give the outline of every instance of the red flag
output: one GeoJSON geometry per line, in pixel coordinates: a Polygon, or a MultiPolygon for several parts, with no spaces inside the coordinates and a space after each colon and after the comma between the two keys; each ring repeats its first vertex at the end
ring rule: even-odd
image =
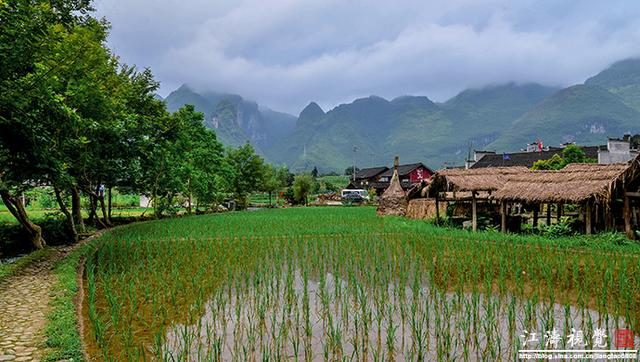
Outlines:
{"type": "Polygon", "coordinates": [[[542,152],[543,150],[543,144],[541,140],[539,138],[538,140],[538,148],[539,152],[542,152]]]}

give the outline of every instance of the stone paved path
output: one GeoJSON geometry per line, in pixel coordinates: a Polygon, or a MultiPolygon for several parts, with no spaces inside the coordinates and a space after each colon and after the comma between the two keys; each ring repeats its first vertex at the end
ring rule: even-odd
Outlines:
{"type": "Polygon", "coordinates": [[[68,254],[76,246],[57,248],[46,259],[35,263],[20,271],[16,275],[0,280],[0,361],[39,361],[45,353],[43,329],[46,323],[46,316],[48,311],[52,285],[56,281],[53,272],[53,268],[56,262],[68,254]]]}

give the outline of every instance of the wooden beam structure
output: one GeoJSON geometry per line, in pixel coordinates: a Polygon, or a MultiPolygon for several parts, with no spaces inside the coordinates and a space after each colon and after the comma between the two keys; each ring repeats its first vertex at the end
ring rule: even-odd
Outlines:
{"type": "Polygon", "coordinates": [[[534,209],[533,210],[533,227],[538,227],[539,219],[539,215],[540,205],[535,205],[534,209]]]}
{"type": "Polygon", "coordinates": [[[632,240],[636,239],[635,238],[635,234],[632,227],[631,222],[631,210],[629,197],[625,195],[624,200],[624,204],[623,215],[625,226],[625,232],[628,238],[632,240]]]}
{"type": "Polygon", "coordinates": [[[474,191],[472,194],[472,231],[475,232],[477,231],[478,224],[477,223],[477,205],[476,194],[474,191]]]}
{"type": "Polygon", "coordinates": [[[547,203],[546,206],[547,206],[546,215],[546,222],[547,226],[551,225],[551,203],[547,203]]]}
{"type": "Polygon", "coordinates": [[[507,231],[507,204],[504,200],[502,201],[501,202],[501,231],[504,233],[508,232],[507,231]]]}
{"type": "Polygon", "coordinates": [[[436,192],[435,198],[436,216],[436,225],[440,225],[440,212],[439,207],[440,209],[439,203],[439,199],[437,194],[436,192]]]}
{"type": "Polygon", "coordinates": [[[625,195],[627,197],[629,197],[640,198],[640,192],[626,192],[625,195]]]}
{"type": "Polygon", "coordinates": [[[585,207],[585,220],[586,234],[591,236],[592,232],[592,209],[591,202],[587,200],[585,207]]]}
{"type": "Polygon", "coordinates": [[[563,214],[564,209],[564,205],[562,203],[558,203],[560,204],[557,204],[557,222],[560,222],[561,218],[563,214]]]}

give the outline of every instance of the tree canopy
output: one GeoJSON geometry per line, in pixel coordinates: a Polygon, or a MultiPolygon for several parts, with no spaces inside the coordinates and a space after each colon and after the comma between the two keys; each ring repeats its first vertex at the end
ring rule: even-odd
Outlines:
{"type": "MultiPolygon", "coordinates": [[[[212,208],[228,197],[237,197],[244,206],[250,192],[263,188],[264,162],[248,144],[237,149],[225,149],[218,140],[214,131],[205,127],[202,113],[196,112],[193,106],[186,106],[173,113],[169,113],[164,102],[155,99],[159,84],[149,69],[141,70],[123,63],[106,45],[109,23],[92,17],[91,1],[85,0],[0,0],[0,129],[0,195],[3,202],[28,234],[33,247],[40,248],[46,245],[40,227],[29,218],[20,197],[24,192],[37,187],[51,187],[71,236],[77,238],[78,229],[84,229],[81,198],[88,199],[89,221],[102,228],[111,224],[111,189],[116,188],[150,197],[158,215],[184,205],[189,213],[198,208],[212,208]]],[[[276,172],[278,183],[270,185],[273,191],[282,184],[282,175],[276,172]]]]}
{"type": "Polygon", "coordinates": [[[550,159],[536,161],[532,167],[533,170],[558,170],[563,168],[567,165],[573,163],[594,163],[598,161],[587,157],[583,150],[579,147],[572,144],[563,149],[562,155],[558,154],[553,155],[550,159]]]}

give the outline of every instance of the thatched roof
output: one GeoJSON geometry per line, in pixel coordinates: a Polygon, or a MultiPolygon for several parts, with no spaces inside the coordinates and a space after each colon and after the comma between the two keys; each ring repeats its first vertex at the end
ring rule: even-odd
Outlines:
{"type": "Polygon", "coordinates": [[[533,172],[525,167],[495,167],[493,168],[467,169],[449,169],[438,171],[433,177],[431,181],[430,188],[433,192],[454,191],[494,191],[500,188],[512,177],[516,175],[527,175],[533,172]]]}
{"type": "Polygon", "coordinates": [[[549,202],[568,203],[579,203],[591,199],[597,202],[603,202],[611,198],[617,182],[637,178],[640,174],[640,157],[628,164],[611,164],[607,165],[595,164],[571,164],[559,171],[535,171],[528,174],[512,175],[504,186],[493,194],[494,199],[501,200],[537,203],[549,202]]]}

